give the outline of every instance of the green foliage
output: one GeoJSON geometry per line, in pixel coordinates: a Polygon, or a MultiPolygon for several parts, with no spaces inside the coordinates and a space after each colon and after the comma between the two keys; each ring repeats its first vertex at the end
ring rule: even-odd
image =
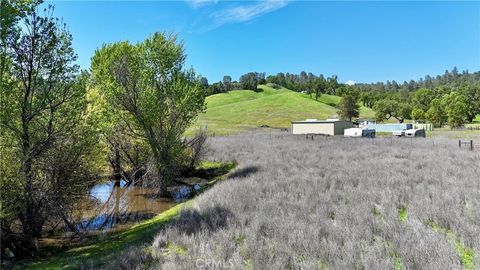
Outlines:
{"type": "Polygon", "coordinates": [[[436,127],[442,127],[445,122],[446,122],[447,118],[447,116],[445,110],[444,105],[441,99],[437,98],[435,98],[431,103],[430,107],[425,114],[425,116],[426,120],[430,122],[436,127]]]}
{"type": "Polygon", "coordinates": [[[426,224],[436,232],[443,234],[449,241],[453,243],[454,248],[458,255],[461,263],[465,269],[471,270],[475,269],[475,250],[464,245],[460,237],[451,230],[443,227],[439,224],[432,220],[428,220],[426,224]]]}
{"type": "Polygon", "coordinates": [[[245,89],[250,90],[257,91],[257,87],[260,81],[259,74],[255,72],[252,72],[245,74],[240,77],[240,83],[242,88],[245,89]]]}
{"type": "Polygon", "coordinates": [[[226,74],[223,78],[222,83],[224,87],[227,92],[231,90],[232,90],[232,80],[231,76],[227,75],[226,74]]]}
{"type": "Polygon", "coordinates": [[[423,111],[427,111],[430,106],[431,101],[436,97],[434,91],[430,89],[420,89],[412,93],[412,102],[414,107],[423,111]]]}
{"type": "Polygon", "coordinates": [[[375,116],[377,121],[384,121],[389,119],[392,117],[396,119],[401,123],[406,119],[410,118],[411,109],[410,105],[406,103],[391,99],[384,99],[376,102],[373,108],[375,112],[375,116]]]}
{"type": "Polygon", "coordinates": [[[160,33],[155,33],[144,41],[134,45],[127,42],[118,42],[113,44],[105,45],[97,51],[92,59],[92,69],[96,84],[107,97],[110,103],[119,108],[128,116],[125,121],[150,147],[157,169],[160,192],[163,196],[167,196],[167,189],[178,172],[178,166],[185,156],[187,146],[182,137],[186,129],[205,108],[205,94],[193,70],[183,71],[182,68],[185,61],[185,56],[182,44],[178,43],[176,35],[167,35],[160,33]]]}
{"type": "Polygon", "coordinates": [[[267,86],[272,88],[275,89],[280,89],[283,87],[279,85],[274,83],[268,83],[267,86]]]}
{"type": "Polygon", "coordinates": [[[78,66],[74,64],[76,56],[72,48],[72,37],[58,19],[53,17],[51,8],[47,9],[43,16],[36,13],[33,7],[28,6],[30,2],[19,2],[27,5],[24,10],[20,10],[22,25],[14,24],[6,41],[7,49],[2,51],[2,59],[8,59],[9,68],[2,73],[2,100],[0,114],[0,122],[2,133],[2,153],[9,153],[9,157],[2,159],[1,174],[10,177],[2,180],[2,209],[2,254],[6,246],[18,257],[29,255],[38,250],[33,240],[42,233],[43,223],[50,218],[63,218],[67,215],[66,211],[75,199],[74,195],[87,188],[97,167],[94,163],[98,138],[92,126],[87,112],[86,87],[88,83],[88,74],[78,75],[78,66]],[[23,233],[13,234],[9,229],[13,219],[19,220],[23,233]]]}
{"type": "Polygon", "coordinates": [[[398,212],[399,218],[401,221],[406,221],[407,217],[407,208],[406,206],[402,206],[398,208],[398,212]]]}
{"type": "Polygon", "coordinates": [[[444,95],[443,99],[443,103],[445,104],[447,120],[448,123],[451,128],[459,127],[467,122],[468,113],[469,107],[468,109],[467,99],[462,95],[458,92],[451,92],[450,94],[444,95]]]}
{"type": "Polygon", "coordinates": [[[342,99],[338,105],[338,113],[341,119],[351,121],[353,117],[358,117],[360,114],[360,106],[358,103],[358,94],[357,96],[349,94],[345,94],[342,99]]]}
{"type": "Polygon", "coordinates": [[[414,108],[412,111],[411,116],[413,120],[422,121],[426,120],[425,119],[425,112],[420,108],[414,108]]]}
{"type": "Polygon", "coordinates": [[[480,114],[480,83],[479,83],[475,85],[465,85],[460,88],[460,92],[464,97],[465,95],[465,100],[467,107],[467,118],[468,122],[472,122],[477,114],[480,114]]]}

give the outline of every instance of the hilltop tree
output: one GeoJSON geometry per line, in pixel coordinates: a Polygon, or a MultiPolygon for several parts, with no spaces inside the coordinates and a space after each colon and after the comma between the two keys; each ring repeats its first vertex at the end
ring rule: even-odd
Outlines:
{"type": "Polygon", "coordinates": [[[359,114],[360,106],[357,101],[359,101],[358,96],[347,94],[342,99],[338,105],[338,113],[341,119],[350,121],[355,117],[359,117],[359,114]]]}
{"type": "Polygon", "coordinates": [[[231,76],[225,75],[223,78],[222,82],[226,92],[231,91],[232,89],[232,80],[231,76]]]}
{"type": "Polygon", "coordinates": [[[178,43],[176,35],[167,35],[160,33],[155,33],[144,41],[134,45],[127,42],[120,42],[104,46],[96,52],[92,60],[92,70],[97,84],[102,91],[106,93],[112,103],[125,111],[129,118],[125,119],[136,133],[149,145],[156,167],[159,190],[160,196],[168,196],[167,189],[179,172],[179,164],[185,159],[187,144],[182,138],[186,129],[205,107],[205,97],[198,80],[193,70],[186,71],[182,70],[186,58],[182,44],[178,43]]]}
{"type": "Polygon", "coordinates": [[[208,79],[205,77],[201,77],[200,80],[200,85],[204,90],[208,89],[209,85],[208,79]]]}
{"type": "Polygon", "coordinates": [[[256,91],[258,86],[259,82],[257,74],[258,73],[252,72],[245,74],[240,77],[240,83],[242,88],[244,89],[256,91]]]}

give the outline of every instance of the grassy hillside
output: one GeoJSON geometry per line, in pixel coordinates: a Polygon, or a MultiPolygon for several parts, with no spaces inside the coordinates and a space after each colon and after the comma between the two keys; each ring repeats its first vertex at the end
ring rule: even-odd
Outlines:
{"type": "MultiPolygon", "coordinates": [[[[309,118],[325,119],[335,116],[337,109],[333,106],[342,100],[340,97],[323,94],[317,102],[307,95],[289,90],[284,88],[280,89],[274,89],[267,86],[260,86],[264,92],[257,92],[246,90],[237,90],[214,95],[207,97],[207,108],[206,112],[200,115],[198,121],[190,130],[190,132],[199,127],[207,126],[209,131],[218,134],[231,134],[265,125],[277,128],[285,128],[290,127],[291,121],[309,118]]],[[[361,117],[373,117],[374,113],[370,108],[361,107],[361,117]]]]}

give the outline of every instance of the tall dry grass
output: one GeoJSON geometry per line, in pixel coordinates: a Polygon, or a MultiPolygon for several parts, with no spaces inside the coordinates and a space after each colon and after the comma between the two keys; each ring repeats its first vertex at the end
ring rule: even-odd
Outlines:
{"type": "Polygon", "coordinates": [[[457,269],[480,266],[480,151],[474,152],[458,148],[457,141],[420,139],[354,139],[318,137],[313,140],[281,134],[250,134],[210,139],[212,156],[219,160],[236,160],[239,166],[229,179],[218,184],[197,198],[193,207],[184,210],[178,218],[157,236],[153,244],[154,256],[158,261],[154,267],[166,269],[418,269],[457,269]],[[472,262],[472,251],[476,254],[472,262]]]}

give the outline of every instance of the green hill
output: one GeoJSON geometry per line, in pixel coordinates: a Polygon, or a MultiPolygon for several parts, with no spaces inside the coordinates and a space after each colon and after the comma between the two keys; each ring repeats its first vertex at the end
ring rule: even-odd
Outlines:
{"type": "MultiPolygon", "coordinates": [[[[189,131],[189,133],[198,128],[206,126],[209,132],[214,132],[217,134],[229,134],[236,133],[265,125],[276,128],[289,128],[292,120],[303,120],[309,118],[315,118],[320,119],[331,118],[337,114],[337,109],[333,106],[341,101],[341,97],[323,94],[317,102],[306,94],[295,92],[284,88],[280,89],[274,89],[268,86],[262,85],[263,92],[256,92],[248,90],[236,90],[207,97],[207,108],[206,112],[200,115],[197,122],[189,131]]],[[[374,113],[370,108],[361,107],[361,117],[373,117],[374,113]]]]}

